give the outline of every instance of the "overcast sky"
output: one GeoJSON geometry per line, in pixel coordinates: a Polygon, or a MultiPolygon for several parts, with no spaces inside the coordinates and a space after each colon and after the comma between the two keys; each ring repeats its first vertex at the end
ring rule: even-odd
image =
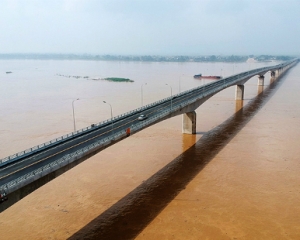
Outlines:
{"type": "Polygon", "coordinates": [[[219,54],[223,55],[234,54],[241,55],[245,54],[300,55],[300,0],[0,0],[0,53],[56,53],[142,55],[196,55],[219,54]]]}

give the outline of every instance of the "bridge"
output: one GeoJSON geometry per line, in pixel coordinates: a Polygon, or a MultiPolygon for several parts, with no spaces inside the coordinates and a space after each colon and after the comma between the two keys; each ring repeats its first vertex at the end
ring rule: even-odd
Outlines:
{"type": "Polygon", "coordinates": [[[7,157],[0,160],[0,211],[4,210],[36,189],[60,175],[73,167],[104,149],[146,128],[159,122],[178,115],[183,115],[182,128],[182,132],[188,134],[196,134],[196,114],[195,110],[208,99],[217,93],[229,87],[236,85],[235,99],[238,101],[244,99],[244,83],[254,76],[258,76],[258,85],[264,85],[264,75],[269,71],[271,75],[271,81],[275,80],[296,64],[298,63],[299,59],[295,59],[278,65],[260,68],[241,73],[209,83],[155,102],[105,121],[98,123],[63,136],[7,157]],[[148,117],[141,121],[137,118],[142,114],[148,117]]]}

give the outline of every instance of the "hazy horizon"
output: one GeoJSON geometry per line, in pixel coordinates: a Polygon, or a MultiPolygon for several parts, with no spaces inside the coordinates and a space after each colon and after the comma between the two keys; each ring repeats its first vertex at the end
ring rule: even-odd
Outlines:
{"type": "Polygon", "coordinates": [[[26,0],[0,0],[0,31],[2,35],[0,39],[0,53],[34,54],[39,53],[53,54],[132,55],[183,55],[190,56],[213,55],[289,55],[296,56],[300,55],[300,17],[299,12],[300,2],[296,0],[222,0],[149,0],[145,1],[133,0],[26,0]]]}

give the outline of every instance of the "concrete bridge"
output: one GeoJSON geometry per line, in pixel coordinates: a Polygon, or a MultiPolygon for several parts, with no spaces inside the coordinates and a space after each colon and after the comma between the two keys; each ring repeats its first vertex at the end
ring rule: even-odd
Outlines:
{"type": "Polygon", "coordinates": [[[180,93],[126,113],[120,115],[111,119],[98,123],[77,131],[12,155],[0,160],[0,212],[4,210],[41,186],[68,170],[102,150],[143,129],[166,119],[179,115],[183,115],[182,132],[188,134],[196,134],[196,114],[195,110],[208,99],[217,93],[229,87],[236,85],[236,92],[235,97],[236,101],[243,100],[244,92],[244,83],[254,76],[258,76],[258,86],[264,85],[264,75],[269,71],[271,75],[271,82],[280,77],[284,72],[298,63],[297,59],[274,66],[261,68],[241,73],[180,93]],[[141,121],[137,118],[143,113],[147,118],[141,121]]]}

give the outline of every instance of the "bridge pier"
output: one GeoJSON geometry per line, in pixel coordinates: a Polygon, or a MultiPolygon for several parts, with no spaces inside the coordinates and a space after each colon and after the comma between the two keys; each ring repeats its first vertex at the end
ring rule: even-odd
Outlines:
{"type": "Polygon", "coordinates": [[[235,99],[238,100],[243,100],[244,98],[244,85],[236,85],[236,92],[235,99]]]}
{"type": "Polygon", "coordinates": [[[277,69],[275,72],[275,78],[278,78],[280,74],[280,70],[282,69],[277,69]]]}
{"type": "Polygon", "coordinates": [[[236,101],[235,113],[236,112],[240,111],[243,107],[243,102],[244,104],[243,100],[240,100],[236,101]]]}
{"type": "Polygon", "coordinates": [[[258,95],[262,93],[264,89],[264,86],[262,85],[258,85],[257,92],[258,95]]]}
{"type": "Polygon", "coordinates": [[[191,134],[196,134],[196,113],[195,111],[191,111],[193,112],[184,113],[182,119],[182,133],[191,134]]]}
{"type": "Polygon", "coordinates": [[[263,75],[259,75],[258,80],[258,86],[264,86],[264,76],[263,75]]]}
{"type": "Polygon", "coordinates": [[[271,76],[270,81],[271,83],[274,82],[275,78],[276,78],[276,74],[275,71],[271,71],[271,76]]]}
{"type": "Polygon", "coordinates": [[[271,78],[273,78],[274,76],[274,79],[276,75],[275,71],[271,71],[271,78]]]}

